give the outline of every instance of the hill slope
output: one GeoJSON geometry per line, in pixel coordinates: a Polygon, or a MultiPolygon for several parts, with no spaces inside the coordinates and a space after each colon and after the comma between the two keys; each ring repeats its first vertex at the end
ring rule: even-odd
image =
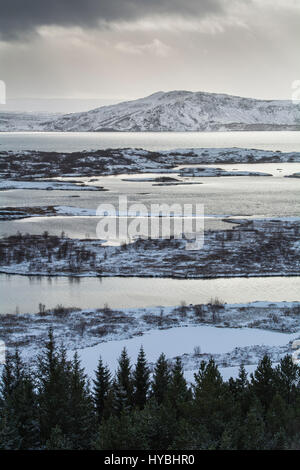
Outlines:
{"type": "MultiPolygon", "coordinates": [[[[140,99],[102,107],[86,112],[70,114],[43,122],[36,122],[36,130],[57,131],[190,131],[264,130],[300,130],[300,104],[296,105],[289,101],[270,100],[266,101],[227,95],[199,92],[177,91],[158,92],[147,97],[140,99]]],[[[0,120],[0,130],[4,130],[1,125],[0,120]]]]}

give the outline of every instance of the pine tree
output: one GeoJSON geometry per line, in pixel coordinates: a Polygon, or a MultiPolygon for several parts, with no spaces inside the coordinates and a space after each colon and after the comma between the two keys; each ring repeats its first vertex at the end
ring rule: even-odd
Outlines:
{"type": "Polygon", "coordinates": [[[242,393],[248,388],[249,383],[247,377],[247,373],[243,364],[242,364],[239,369],[239,373],[237,378],[236,381],[236,386],[239,392],[242,393]]]}
{"type": "Polygon", "coordinates": [[[15,391],[12,402],[14,407],[14,410],[18,424],[18,432],[22,439],[21,448],[25,450],[36,449],[40,448],[40,429],[37,408],[37,397],[35,391],[34,384],[29,375],[26,375],[15,391]]]}
{"type": "Polygon", "coordinates": [[[60,427],[56,426],[51,430],[50,437],[47,441],[46,444],[46,450],[67,450],[72,449],[72,447],[70,443],[66,437],[62,432],[60,427]]]}
{"type": "Polygon", "coordinates": [[[182,364],[181,359],[177,357],[174,365],[171,371],[170,381],[168,389],[168,398],[169,404],[173,407],[176,412],[177,418],[181,418],[183,410],[187,402],[192,398],[191,393],[187,386],[187,383],[184,377],[182,364]]]}
{"type": "Polygon", "coordinates": [[[214,447],[214,443],[212,443],[210,436],[206,429],[204,425],[200,425],[196,426],[191,425],[190,419],[181,419],[176,422],[176,426],[175,435],[172,443],[168,448],[172,450],[183,450],[181,449],[190,450],[200,450],[212,448],[214,447]]]}
{"type": "Polygon", "coordinates": [[[64,435],[68,432],[69,416],[68,404],[70,393],[70,377],[71,363],[66,360],[66,352],[63,347],[57,352],[52,330],[50,329],[47,342],[44,351],[38,358],[38,368],[37,372],[38,390],[39,413],[41,432],[41,439],[44,444],[49,440],[52,430],[58,425],[64,435]]]}
{"type": "Polygon", "coordinates": [[[250,399],[249,382],[247,377],[247,373],[244,366],[241,364],[239,371],[238,377],[236,379],[230,378],[228,382],[228,389],[235,401],[239,406],[241,412],[244,416],[248,413],[249,409],[250,399]]]}
{"type": "Polygon", "coordinates": [[[275,375],[270,358],[266,354],[258,365],[257,369],[255,370],[254,374],[251,374],[251,387],[255,395],[259,399],[263,406],[266,411],[271,402],[273,397],[276,392],[275,375]]]}
{"type": "Polygon", "coordinates": [[[279,433],[286,428],[289,417],[287,408],[286,404],[281,396],[277,392],[271,403],[267,413],[266,420],[266,424],[270,433],[274,436],[279,433]]]}
{"type": "Polygon", "coordinates": [[[149,377],[150,373],[147,364],[145,353],[143,347],[141,346],[138,356],[136,366],[133,374],[134,394],[134,403],[139,409],[143,409],[146,403],[147,398],[149,389],[149,377]]]}
{"type": "Polygon", "coordinates": [[[5,420],[5,427],[9,429],[13,426],[16,432],[12,434],[17,434],[20,441],[18,445],[20,449],[34,449],[39,448],[40,443],[39,432],[39,425],[37,411],[37,402],[35,390],[35,386],[31,378],[30,373],[25,367],[17,350],[13,356],[7,355],[6,363],[4,368],[1,386],[1,406],[5,420]]]}
{"type": "Polygon", "coordinates": [[[95,429],[95,418],[93,404],[86,376],[83,368],[81,368],[77,353],[75,353],[70,373],[70,394],[68,404],[68,432],[67,436],[71,443],[72,449],[87,449],[90,447],[92,435],[95,429]]]}
{"type": "Polygon", "coordinates": [[[0,384],[0,405],[4,405],[6,401],[11,395],[14,389],[15,384],[15,380],[13,372],[12,356],[10,354],[6,354],[6,359],[3,370],[1,383],[0,384]]]}
{"type": "Polygon", "coordinates": [[[275,372],[275,380],[278,390],[282,397],[290,404],[295,403],[300,384],[300,369],[298,365],[293,363],[292,357],[290,355],[286,355],[285,357],[280,360],[280,364],[276,367],[275,372]]]}
{"type": "Polygon", "coordinates": [[[195,400],[202,404],[205,407],[207,407],[207,413],[210,413],[212,411],[216,401],[218,401],[222,396],[224,392],[224,385],[222,377],[213,359],[210,359],[208,363],[203,362],[202,360],[198,373],[194,374],[195,381],[194,390],[195,400]]]}
{"type": "Polygon", "coordinates": [[[15,419],[14,415],[11,414],[11,410],[7,407],[1,409],[0,414],[0,450],[21,450],[22,439],[18,431],[18,424],[15,419]]]}
{"type": "Polygon", "coordinates": [[[210,358],[209,363],[201,362],[199,370],[195,375],[194,394],[195,399],[194,406],[194,417],[196,422],[204,424],[211,436],[213,441],[219,440],[225,430],[225,425],[231,420],[233,415],[237,418],[239,414],[239,410],[230,391],[228,386],[224,384],[222,377],[214,360],[210,358]]]}
{"type": "Polygon", "coordinates": [[[126,348],[124,348],[118,361],[119,364],[114,384],[115,410],[118,415],[123,411],[129,411],[133,404],[133,391],[134,393],[130,361],[127,353],[126,348]]]}
{"type": "Polygon", "coordinates": [[[176,416],[176,410],[167,404],[169,403],[159,405],[153,396],[147,403],[144,409],[139,412],[139,434],[142,434],[146,440],[149,449],[155,449],[159,450],[168,449],[175,437],[178,426],[178,422],[176,416]]]}
{"type": "Polygon", "coordinates": [[[242,440],[241,448],[245,450],[262,450],[268,448],[266,441],[265,426],[263,418],[263,410],[260,402],[256,399],[250,409],[246,417],[245,422],[241,430],[241,434],[242,440]]]}
{"type": "Polygon", "coordinates": [[[152,387],[152,393],[158,404],[162,404],[166,396],[169,384],[170,378],[170,374],[169,367],[168,363],[164,354],[161,354],[158,359],[155,365],[154,372],[152,380],[151,389],[152,387]]]}
{"type": "Polygon", "coordinates": [[[221,436],[219,449],[222,450],[235,450],[237,449],[236,444],[237,438],[236,433],[236,429],[232,426],[228,425],[230,426],[226,426],[221,436]]]}
{"type": "Polygon", "coordinates": [[[139,412],[133,411],[129,414],[123,410],[119,416],[111,416],[108,420],[101,423],[99,433],[94,444],[93,448],[97,450],[143,450],[148,449],[147,441],[145,435],[141,431],[139,422],[140,418],[139,412]]]}
{"type": "Polygon", "coordinates": [[[93,397],[99,424],[104,414],[105,405],[107,402],[109,396],[109,392],[111,387],[111,374],[107,366],[104,366],[101,357],[100,357],[95,375],[95,379],[93,381],[94,384],[93,397]]]}

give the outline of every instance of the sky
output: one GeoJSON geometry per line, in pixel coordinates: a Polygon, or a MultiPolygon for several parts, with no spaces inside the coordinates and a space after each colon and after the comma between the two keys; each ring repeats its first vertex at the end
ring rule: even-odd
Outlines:
{"type": "Polygon", "coordinates": [[[5,81],[7,93],[7,105],[0,105],[0,111],[13,110],[73,112],[145,96],[158,91],[183,90],[217,92],[266,99],[291,99],[293,82],[300,79],[299,45],[300,41],[300,0],[53,0],[49,1],[33,0],[0,0],[0,80],[5,81]]]}

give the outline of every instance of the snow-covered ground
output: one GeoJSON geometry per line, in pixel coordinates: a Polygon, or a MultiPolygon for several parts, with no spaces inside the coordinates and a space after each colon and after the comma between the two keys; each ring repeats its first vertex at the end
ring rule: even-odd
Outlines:
{"type": "MultiPolygon", "coordinates": [[[[140,348],[142,345],[150,362],[154,364],[162,351],[170,359],[177,357],[182,357],[184,371],[191,373],[196,372],[202,360],[208,361],[210,357],[214,357],[219,365],[224,369],[232,366],[239,368],[240,364],[256,365],[266,352],[277,362],[285,355],[291,352],[291,342],[299,337],[299,333],[285,334],[246,328],[240,329],[219,328],[208,326],[197,326],[193,327],[172,328],[167,330],[152,330],[140,337],[136,337],[129,340],[111,341],[87,348],[78,351],[79,357],[89,377],[93,377],[100,355],[111,370],[116,370],[118,357],[125,346],[133,363],[136,359],[140,348]],[[197,348],[200,348],[201,354],[197,353],[197,348]]],[[[73,356],[70,351],[69,357],[73,356]]]]}
{"type": "Polygon", "coordinates": [[[84,191],[93,191],[102,190],[104,189],[99,187],[93,186],[89,186],[85,184],[80,184],[67,182],[53,181],[26,181],[4,180],[0,180],[0,191],[14,189],[44,190],[51,190],[84,191]]]}
{"type": "MultiPolygon", "coordinates": [[[[161,174],[180,174],[180,166],[195,165],[232,164],[285,163],[295,163],[300,162],[300,152],[286,152],[236,148],[209,148],[177,149],[157,152],[134,148],[128,149],[121,148],[92,151],[85,151],[68,153],[33,151],[0,151],[0,178],[4,180],[1,185],[8,185],[14,181],[41,182],[42,178],[53,178],[70,177],[75,178],[104,176],[108,175],[152,173],[161,174]]],[[[218,171],[215,176],[229,176],[228,173],[218,171]]],[[[230,176],[240,176],[237,171],[230,170],[230,176]]],[[[213,169],[206,169],[207,176],[212,176],[213,169]]],[[[249,175],[250,170],[248,168],[244,175],[249,175]]]]}
{"type": "MultiPolygon", "coordinates": [[[[300,337],[300,303],[263,303],[224,305],[220,302],[213,301],[208,305],[112,310],[108,308],[77,310],[60,307],[48,312],[40,305],[41,314],[3,315],[0,322],[0,338],[4,340],[9,351],[17,345],[28,362],[33,361],[46,338],[49,327],[53,327],[58,343],[63,340],[71,356],[76,348],[88,373],[91,377],[100,354],[113,370],[122,347],[126,345],[133,362],[142,343],[149,360],[153,363],[161,352],[165,352],[171,362],[177,355],[181,356],[187,378],[191,379],[201,360],[206,360],[213,356],[224,375],[235,374],[240,364],[244,363],[247,369],[254,368],[260,358],[267,352],[275,362],[291,351],[291,340],[300,337]]],[[[138,240],[122,247],[104,246],[102,240],[74,240],[37,236],[19,237],[1,240],[1,272],[55,276],[165,276],[181,278],[299,275],[299,217],[278,219],[226,219],[238,225],[234,230],[220,230],[206,233],[203,250],[186,251],[186,240],[138,240]]],[[[82,177],[88,178],[102,175],[150,173],[159,176],[151,182],[155,184],[178,184],[178,181],[158,181],[162,174],[181,177],[270,175],[262,172],[212,168],[187,168],[187,165],[281,162],[300,162],[300,152],[283,153],[251,149],[224,149],[187,149],[159,152],[152,152],[139,149],[112,149],[90,152],[59,153],[51,152],[0,152],[1,174],[0,189],[12,188],[98,190],[97,181],[81,181],[82,177]]],[[[94,210],[63,205],[54,205],[47,208],[31,208],[30,215],[41,216],[53,215],[90,217],[95,215],[94,210]]],[[[180,184],[191,184],[192,181],[179,181],[180,184]]],[[[17,215],[26,216],[26,208],[17,215]]]]}
{"type": "Polygon", "coordinates": [[[180,175],[186,177],[204,177],[233,176],[272,176],[272,174],[268,173],[250,171],[232,170],[227,170],[219,168],[207,167],[190,167],[186,168],[180,168],[180,175]]]}
{"type": "Polygon", "coordinates": [[[0,337],[6,344],[7,350],[12,351],[17,347],[28,362],[32,362],[40,350],[46,339],[48,330],[52,326],[58,345],[63,341],[71,357],[76,349],[87,372],[92,377],[100,355],[113,371],[122,348],[126,347],[132,361],[135,361],[139,348],[143,345],[149,361],[154,363],[161,352],[165,353],[169,360],[173,361],[175,357],[180,356],[187,377],[192,377],[192,372],[198,368],[201,360],[208,360],[212,356],[225,374],[230,370],[234,372],[242,363],[248,367],[254,366],[265,354],[269,354],[273,361],[278,362],[283,356],[292,352],[291,342],[300,337],[300,302],[257,302],[245,304],[224,304],[215,301],[206,305],[184,305],[173,307],[161,307],[142,309],[111,310],[107,307],[89,310],[64,309],[58,306],[55,310],[43,311],[38,314],[14,315],[1,315],[0,337]]]}
{"type": "Polygon", "coordinates": [[[30,207],[8,207],[0,208],[0,221],[8,220],[12,220],[30,218],[36,218],[56,216],[71,217],[96,217],[96,210],[76,207],[70,206],[32,206],[30,207]]]}
{"type": "Polygon", "coordinates": [[[221,94],[177,90],[168,92],[158,92],[144,98],[101,107],[87,112],[69,114],[58,117],[45,117],[43,121],[39,115],[36,120],[27,115],[11,116],[4,113],[0,114],[0,131],[26,131],[30,130],[45,131],[128,131],[132,132],[145,131],[212,131],[255,130],[299,130],[300,105],[296,105],[290,100],[283,101],[277,100],[268,101],[221,94]]]}
{"type": "Polygon", "coordinates": [[[0,240],[2,255],[0,262],[0,271],[7,274],[50,275],[100,276],[104,277],[121,276],[190,278],[208,278],[244,276],[250,277],[273,276],[297,276],[300,272],[299,247],[299,234],[300,226],[298,220],[283,221],[279,219],[227,219],[231,222],[239,225],[232,230],[207,231],[204,235],[204,244],[195,249],[189,249],[190,241],[183,239],[139,239],[127,245],[117,246],[103,246],[103,240],[80,240],[55,237],[44,237],[40,235],[7,237],[0,240]]]}
{"type": "Polygon", "coordinates": [[[29,131],[42,131],[45,122],[52,121],[60,117],[58,113],[44,113],[22,112],[0,112],[0,132],[16,132],[20,130],[29,131]]]}

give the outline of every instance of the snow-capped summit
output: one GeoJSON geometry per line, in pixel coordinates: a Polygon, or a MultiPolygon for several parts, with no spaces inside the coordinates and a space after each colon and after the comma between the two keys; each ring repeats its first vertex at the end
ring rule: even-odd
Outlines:
{"type": "MultiPolygon", "coordinates": [[[[113,105],[100,107],[86,112],[68,114],[45,122],[36,121],[36,130],[57,131],[177,131],[212,131],[247,130],[300,130],[300,105],[291,101],[269,100],[260,100],[228,95],[203,92],[179,91],[166,92],[160,91],[146,97],[113,105]]],[[[7,126],[3,128],[0,118],[0,130],[8,130],[7,126]]]]}

